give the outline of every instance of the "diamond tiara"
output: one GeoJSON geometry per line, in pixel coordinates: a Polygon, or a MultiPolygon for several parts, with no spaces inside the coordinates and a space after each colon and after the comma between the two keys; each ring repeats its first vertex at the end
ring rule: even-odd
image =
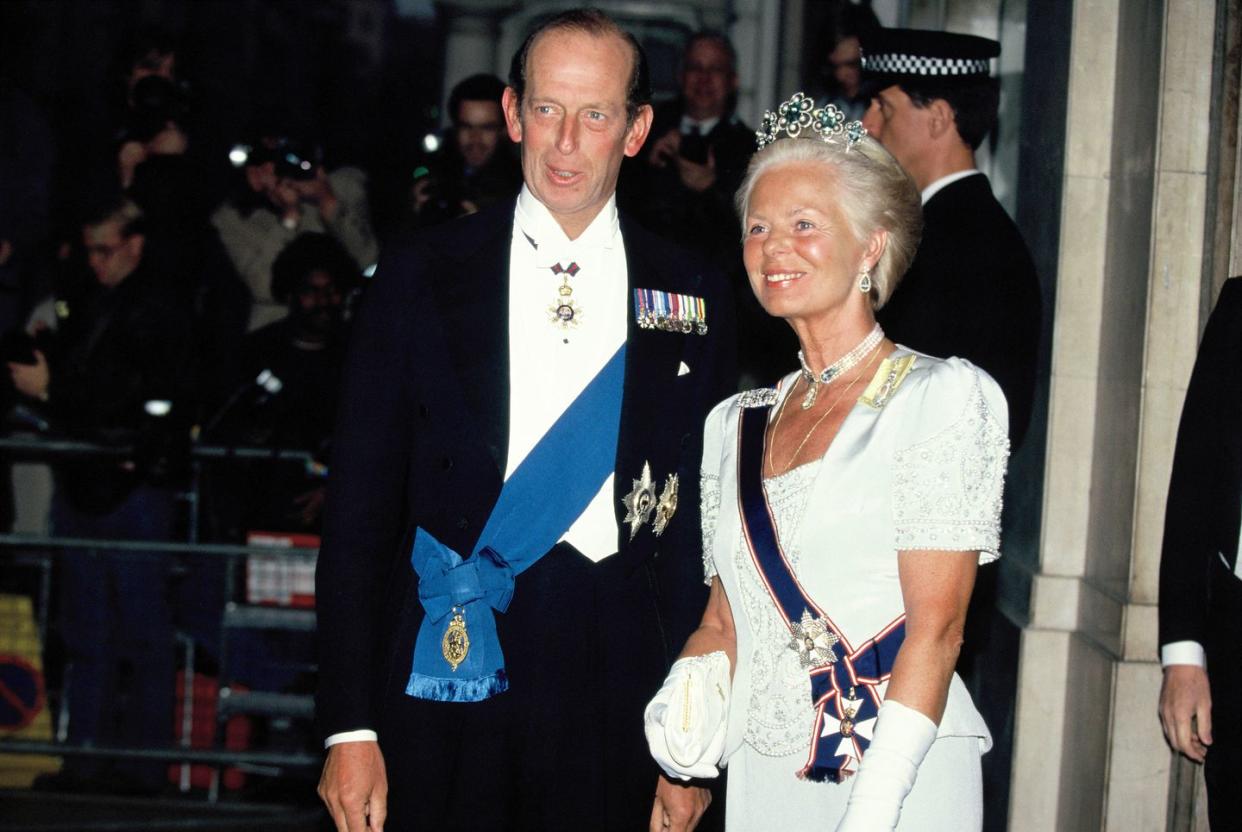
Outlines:
{"type": "Polygon", "coordinates": [[[847,123],[845,114],[832,103],[816,109],[814,100],[799,92],[779,106],[777,112],[765,111],[760,127],[756,132],[757,149],[761,149],[782,137],[797,138],[808,128],[820,141],[835,142],[845,139],[847,150],[868,134],[861,122],[856,120],[847,123]]]}

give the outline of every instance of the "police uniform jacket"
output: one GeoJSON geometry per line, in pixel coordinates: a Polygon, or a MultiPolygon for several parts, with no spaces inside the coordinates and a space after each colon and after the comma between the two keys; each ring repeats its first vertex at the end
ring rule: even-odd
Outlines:
{"type": "Polygon", "coordinates": [[[924,204],[924,234],[913,263],[878,318],[891,340],[937,357],[962,357],[983,368],[1000,384],[1008,403],[1011,442],[1015,448],[1025,433],[1032,407],[1040,330],[1040,290],[1033,262],[1016,226],[993,195],[987,178],[982,174],[969,176],[945,186],[924,204]]]}

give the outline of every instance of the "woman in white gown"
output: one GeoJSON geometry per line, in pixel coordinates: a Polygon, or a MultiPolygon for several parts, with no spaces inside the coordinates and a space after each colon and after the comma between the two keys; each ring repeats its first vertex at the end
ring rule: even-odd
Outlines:
{"type": "MultiPolygon", "coordinates": [[[[710,777],[727,764],[726,826],[728,830],[967,830],[981,828],[980,758],[991,737],[954,669],[977,565],[998,557],[1001,492],[1008,450],[1006,401],[992,378],[964,360],[919,355],[884,338],[873,313],[890,296],[914,253],[921,228],[920,194],[886,150],[830,107],[819,110],[797,95],[764,123],[759,146],[739,195],[746,270],[764,310],[785,319],[800,337],[802,367],[769,390],[750,391],[718,404],[706,422],[702,479],[705,573],[712,590],[704,618],[645,715],[653,755],[670,778],[710,777]]],[[[682,787],[662,778],[652,812],[652,831],[692,825],[669,790],[682,787]]]]}

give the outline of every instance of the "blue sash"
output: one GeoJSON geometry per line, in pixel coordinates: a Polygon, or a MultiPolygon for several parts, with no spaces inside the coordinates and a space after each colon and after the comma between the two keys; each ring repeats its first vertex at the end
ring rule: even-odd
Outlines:
{"type": "Polygon", "coordinates": [[[626,349],[623,344],[539,441],[505,483],[470,558],[464,559],[420,527],[416,531],[410,560],[419,577],[419,596],[426,613],[416,639],[412,669],[405,692],[415,698],[464,702],[482,701],[509,688],[493,611],[505,613],[512,597],[515,577],[549,551],[587,507],[615,467],[626,349]],[[459,664],[450,664],[450,654],[459,664]]]}
{"type": "Polygon", "coordinates": [[[782,551],[764,487],[762,467],[769,405],[742,408],[740,416],[737,483],[742,529],[758,574],[789,626],[793,638],[801,638],[803,617],[807,613],[837,639],[829,646],[822,640],[817,644],[830,647],[831,656],[825,663],[809,669],[815,718],[808,760],[798,776],[808,780],[838,782],[857,769],[848,759],[861,760],[870,740],[859,732],[859,727],[869,734],[882,700],[875,686],[887,680],[905,633],[904,614],[858,648],[851,645],[842,632],[806,592],[797,579],[782,551]]]}

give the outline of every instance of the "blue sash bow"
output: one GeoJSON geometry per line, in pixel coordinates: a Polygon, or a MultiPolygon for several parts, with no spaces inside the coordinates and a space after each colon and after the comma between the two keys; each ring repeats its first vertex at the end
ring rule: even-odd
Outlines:
{"type": "Polygon", "coordinates": [[[798,582],[781,548],[763,484],[762,468],[767,417],[771,404],[759,407],[743,407],[740,414],[738,465],[738,496],[743,533],[759,576],[790,627],[791,635],[797,639],[809,638],[803,630],[806,613],[831,636],[813,641],[826,662],[809,670],[815,719],[808,760],[797,776],[816,781],[840,781],[857,767],[849,765],[849,757],[860,760],[871,741],[857,730],[862,723],[873,724],[882,700],[875,687],[889,678],[894,660],[905,634],[904,614],[856,649],[798,582]]]}
{"type": "Polygon", "coordinates": [[[509,688],[493,613],[506,611],[513,594],[514,578],[550,550],[593,499],[614,468],[620,422],[620,408],[626,348],[623,344],[507,479],[471,556],[464,559],[422,528],[417,528],[410,560],[419,577],[419,596],[426,613],[415,642],[413,666],[405,692],[412,697],[442,701],[480,702],[509,688]],[[468,646],[456,667],[450,664],[443,645],[458,625],[457,633],[468,636],[468,646]]]}

